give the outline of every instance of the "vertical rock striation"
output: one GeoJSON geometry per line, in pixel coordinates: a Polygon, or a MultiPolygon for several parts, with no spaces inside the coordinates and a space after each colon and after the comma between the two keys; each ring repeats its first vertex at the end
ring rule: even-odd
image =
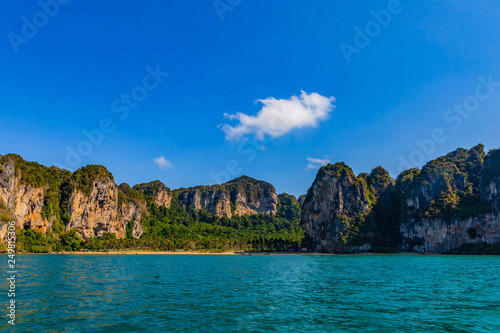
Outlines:
{"type": "Polygon", "coordinates": [[[181,206],[187,209],[191,206],[197,211],[203,210],[209,213],[217,216],[230,218],[234,216],[249,215],[262,213],[269,214],[276,214],[277,210],[278,198],[275,188],[270,184],[266,182],[256,180],[247,176],[243,176],[220,185],[204,186],[175,190],[174,194],[181,206]]]}
{"type": "Polygon", "coordinates": [[[152,182],[135,185],[133,188],[138,191],[142,192],[144,196],[147,201],[153,203],[158,207],[164,206],[165,208],[171,208],[172,192],[168,187],[166,187],[161,181],[157,180],[152,182]]]}
{"type": "Polygon", "coordinates": [[[29,184],[22,177],[20,170],[16,168],[15,160],[8,157],[4,157],[0,156],[0,203],[3,207],[4,212],[2,217],[3,223],[10,219],[15,220],[18,227],[23,228],[27,227],[39,231],[46,232],[51,225],[52,220],[42,216],[42,209],[44,205],[44,187],[40,184],[29,184]]]}
{"type": "MultiPolygon", "coordinates": [[[[17,155],[11,154],[0,157],[0,221],[14,220],[20,229],[31,229],[45,233],[52,229],[68,231],[75,228],[78,235],[84,239],[95,237],[100,237],[106,232],[115,234],[119,238],[124,238],[127,225],[134,219],[133,237],[140,237],[142,230],[139,219],[145,210],[145,203],[136,207],[127,206],[119,209],[118,200],[119,189],[114,182],[113,176],[102,166],[92,165],[79,169],[74,173],[54,167],[49,168],[34,162],[27,162],[17,155]]],[[[0,226],[0,236],[4,236],[3,227],[0,226]]]]}
{"type": "Polygon", "coordinates": [[[383,168],[379,167],[372,170],[371,174],[361,174],[356,178],[351,169],[342,163],[322,167],[308,192],[302,208],[302,224],[306,232],[315,242],[317,250],[329,252],[353,252],[375,247],[399,247],[405,250],[427,253],[459,253],[464,246],[472,244],[491,244],[500,242],[500,150],[494,150],[485,156],[483,144],[469,149],[460,149],[429,162],[421,169],[409,169],[400,174],[395,183],[383,168]]]}
{"type": "Polygon", "coordinates": [[[90,238],[95,236],[100,237],[107,233],[114,233],[119,238],[124,238],[124,229],[118,215],[118,192],[112,177],[103,167],[95,166],[89,166],[76,172],[82,171],[82,173],[94,173],[89,178],[85,186],[74,186],[70,196],[67,211],[71,218],[65,227],[66,231],[76,228],[78,235],[84,239],[90,238]]]}
{"type": "Polygon", "coordinates": [[[274,188],[271,184],[244,176],[220,185],[197,187],[172,191],[161,182],[157,181],[136,185],[132,188],[127,184],[116,185],[112,174],[103,166],[91,165],[78,169],[74,173],[54,167],[49,168],[34,162],[27,162],[17,155],[12,154],[4,156],[0,155],[0,238],[4,239],[7,221],[14,220],[19,228],[43,232],[56,231],[56,236],[75,230],[77,235],[84,239],[103,236],[107,233],[115,234],[117,238],[133,237],[140,238],[144,231],[141,221],[150,215],[148,209],[153,205],[170,209],[173,202],[179,207],[204,211],[222,217],[229,217],[262,213],[277,214],[278,197],[274,188]]]}
{"type": "Polygon", "coordinates": [[[356,177],[351,169],[342,162],[325,166],[320,169],[310,189],[309,189],[302,207],[302,226],[315,243],[315,250],[329,252],[357,252],[369,249],[368,243],[363,239],[362,234],[366,216],[371,211],[371,205],[365,179],[356,177]]]}
{"type": "Polygon", "coordinates": [[[400,230],[402,238],[402,248],[419,252],[442,253],[456,252],[463,244],[483,242],[492,243],[500,241],[500,224],[498,206],[495,210],[496,198],[493,193],[496,189],[499,171],[497,154],[494,150],[485,158],[484,147],[479,145],[469,150],[459,149],[447,155],[427,163],[421,170],[414,169],[403,172],[398,178],[398,188],[401,195],[402,213],[400,230]]]}

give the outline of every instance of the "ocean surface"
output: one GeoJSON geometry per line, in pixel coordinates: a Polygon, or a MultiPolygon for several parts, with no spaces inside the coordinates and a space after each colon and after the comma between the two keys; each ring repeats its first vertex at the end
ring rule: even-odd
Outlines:
{"type": "MultiPolygon", "coordinates": [[[[257,255],[249,256],[229,255],[17,255],[16,326],[7,325],[7,283],[5,277],[0,284],[3,291],[3,316],[0,331],[39,332],[500,332],[500,257],[478,256],[358,255],[317,256],[257,255]]],[[[4,254],[1,259],[7,266],[7,258],[4,254]]]]}

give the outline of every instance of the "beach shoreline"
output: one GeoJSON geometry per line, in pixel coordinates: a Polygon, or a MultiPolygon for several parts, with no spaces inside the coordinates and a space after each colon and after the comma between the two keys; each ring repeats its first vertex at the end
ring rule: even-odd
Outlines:
{"type": "Polygon", "coordinates": [[[81,251],[61,252],[43,253],[18,253],[16,254],[27,255],[80,255],[84,256],[93,255],[242,255],[246,256],[257,255],[292,256],[350,256],[354,255],[359,256],[398,256],[402,255],[409,256],[458,256],[454,254],[422,253],[399,252],[395,253],[373,253],[369,252],[357,253],[330,253],[308,252],[294,252],[290,253],[280,252],[212,252],[186,251],[161,251],[125,250],[123,251],[95,252],[89,251],[85,252],[81,251]]]}

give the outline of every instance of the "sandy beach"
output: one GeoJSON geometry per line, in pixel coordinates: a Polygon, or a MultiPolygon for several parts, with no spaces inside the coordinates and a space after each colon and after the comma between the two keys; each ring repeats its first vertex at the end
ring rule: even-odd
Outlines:
{"type": "MultiPolygon", "coordinates": [[[[409,253],[404,252],[398,253],[372,253],[368,252],[364,253],[349,254],[339,253],[330,253],[308,252],[295,252],[291,253],[279,252],[230,252],[232,251],[224,252],[210,252],[188,251],[157,251],[125,250],[123,251],[95,252],[89,251],[85,252],[81,251],[67,252],[45,253],[53,255],[55,254],[64,255],[248,255],[265,255],[308,256],[314,255],[317,256],[331,256],[335,255],[339,256],[350,255],[364,255],[369,256],[392,255],[425,255],[427,254],[409,253]]],[[[32,254],[30,253],[20,253],[23,254],[32,254]]]]}

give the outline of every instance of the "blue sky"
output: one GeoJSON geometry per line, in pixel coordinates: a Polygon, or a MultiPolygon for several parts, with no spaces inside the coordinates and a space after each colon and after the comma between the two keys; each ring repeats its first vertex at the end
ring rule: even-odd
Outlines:
{"type": "Polygon", "coordinates": [[[5,2],[0,18],[0,135],[0,154],[16,153],[46,165],[65,166],[72,170],[87,164],[103,164],[114,174],[116,181],[132,184],[159,179],[172,188],[211,184],[244,174],[271,182],[279,191],[300,195],[308,190],[321,163],[344,161],[359,174],[381,164],[395,176],[402,167],[416,166],[459,147],[469,148],[481,142],[489,149],[500,147],[500,83],[500,5],[494,1],[367,1],[270,1],[256,0],[111,2],[83,1],[41,0],[42,5],[34,2],[5,2]],[[91,133],[92,143],[84,133],[91,133]]]}

